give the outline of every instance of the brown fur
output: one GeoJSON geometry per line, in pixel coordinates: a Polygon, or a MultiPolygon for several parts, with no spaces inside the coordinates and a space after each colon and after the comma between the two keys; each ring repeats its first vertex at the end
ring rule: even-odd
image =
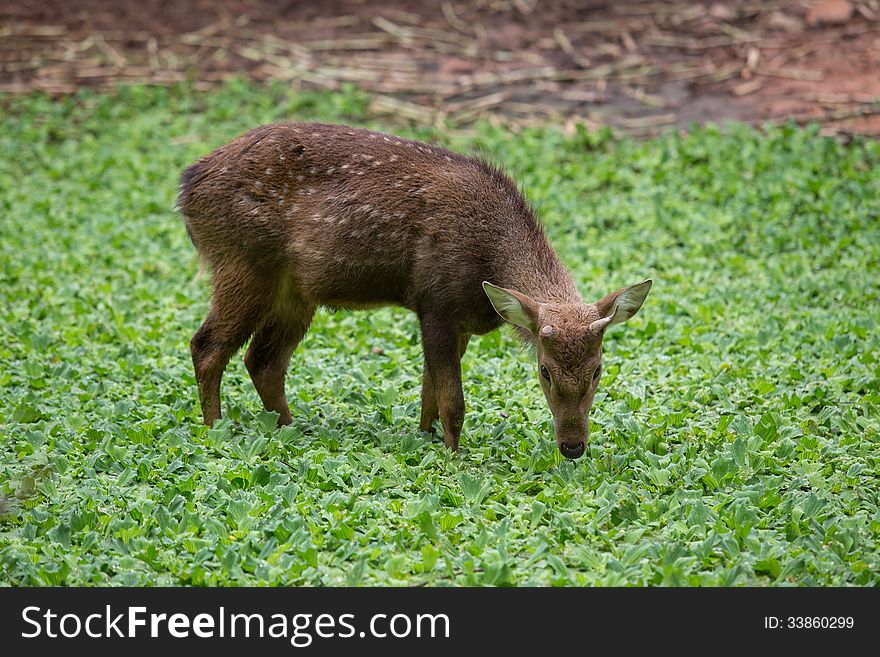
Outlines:
{"type": "Polygon", "coordinates": [[[210,425],[220,416],[219,380],[230,357],[253,335],[244,361],[265,407],[278,412],[281,425],[292,421],[284,393],[284,376],[290,357],[319,306],[356,309],[391,304],[411,309],[419,316],[425,357],[420,428],[430,430],[438,417],[442,420],[447,447],[457,448],[464,415],[460,362],[470,335],[489,332],[503,323],[481,287],[482,280],[523,292],[559,329],[554,345],[535,342],[540,356],[566,363],[576,360],[579,366],[558,366],[570,377],[572,390],[586,363],[593,363],[602,337],[585,335],[585,325],[601,316],[595,306],[583,304],[572,279],[556,257],[530,207],[509,178],[490,164],[426,144],[346,126],[287,122],[258,127],[199,160],[183,173],[178,204],[191,239],[212,272],[213,300],[207,319],[190,342],[205,422],[210,425]]]}

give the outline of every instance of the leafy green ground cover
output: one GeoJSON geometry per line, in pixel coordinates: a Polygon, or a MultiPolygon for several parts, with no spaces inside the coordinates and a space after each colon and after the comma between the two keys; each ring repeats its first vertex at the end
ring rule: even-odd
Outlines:
{"type": "Polygon", "coordinates": [[[463,150],[480,149],[510,169],[539,209],[553,243],[590,299],[650,275],[656,286],[639,316],[606,337],[605,375],[596,401],[589,454],[575,463],[560,458],[530,356],[504,331],[474,339],[463,364],[468,412],[460,454],[452,455],[417,430],[420,349],[415,317],[395,308],[366,313],[321,313],[294,358],[287,380],[295,424],[276,431],[236,357],[223,380],[226,419],[212,431],[200,426],[187,342],[206,312],[208,285],[173,207],[178,172],[193,159],[255,124],[288,117],[366,123],[366,99],[358,93],[297,93],[234,83],[217,92],[137,87],[55,101],[39,96],[0,99],[0,542],[0,584],[172,584],[809,585],[880,584],[880,408],[878,313],[880,258],[880,143],[841,144],[792,127],[707,129],[640,142],[583,132],[567,136],[551,126],[514,135],[486,124],[466,133],[413,133],[463,150]]]}

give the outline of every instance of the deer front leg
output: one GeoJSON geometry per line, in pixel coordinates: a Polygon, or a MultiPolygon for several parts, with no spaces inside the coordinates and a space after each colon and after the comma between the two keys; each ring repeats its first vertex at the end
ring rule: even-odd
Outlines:
{"type": "Polygon", "coordinates": [[[421,399],[421,411],[419,427],[421,431],[426,432],[434,433],[434,429],[433,422],[439,418],[439,409],[437,400],[428,370],[426,362],[423,368],[421,399]]]}
{"type": "MultiPolygon", "coordinates": [[[[423,369],[421,399],[422,400],[420,422],[420,430],[426,432],[434,433],[433,422],[439,418],[439,409],[437,399],[430,376],[428,372],[427,365],[423,369]]],[[[458,336],[458,349],[459,359],[462,358],[466,350],[470,338],[470,334],[462,334],[458,336]]]]}
{"type": "Polygon", "coordinates": [[[454,328],[444,321],[428,316],[420,317],[425,364],[423,379],[423,402],[421,427],[429,425],[438,414],[443,426],[445,446],[453,450],[457,450],[464,417],[464,401],[462,389],[460,361],[460,339],[454,328]]]}

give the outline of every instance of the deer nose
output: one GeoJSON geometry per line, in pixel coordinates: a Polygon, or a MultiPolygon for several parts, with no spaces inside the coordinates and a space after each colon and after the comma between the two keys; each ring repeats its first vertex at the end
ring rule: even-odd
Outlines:
{"type": "Polygon", "coordinates": [[[583,455],[586,445],[585,441],[573,444],[567,443],[561,443],[559,446],[560,452],[567,458],[572,459],[576,459],[583,455]]]}

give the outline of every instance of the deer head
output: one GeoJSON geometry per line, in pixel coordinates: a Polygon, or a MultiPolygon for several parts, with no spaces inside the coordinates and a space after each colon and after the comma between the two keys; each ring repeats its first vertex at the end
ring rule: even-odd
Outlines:
{"type": "Polygon", "coordinates": [[[483,287],[497,313],[506,321],[526,331],[535,347],[538,375],[545,397],[553,415],[557,446],[566,458],[576,459],[585,452],[589,434],[589,415],[602,373],[602,339],[608,327],[627,321],[637,313],[652,287],[652,280],[648,279],[637,284],[617,290],[594,303],[542,303],[518,291],[503,288],[484,282],[483,287]]]}

